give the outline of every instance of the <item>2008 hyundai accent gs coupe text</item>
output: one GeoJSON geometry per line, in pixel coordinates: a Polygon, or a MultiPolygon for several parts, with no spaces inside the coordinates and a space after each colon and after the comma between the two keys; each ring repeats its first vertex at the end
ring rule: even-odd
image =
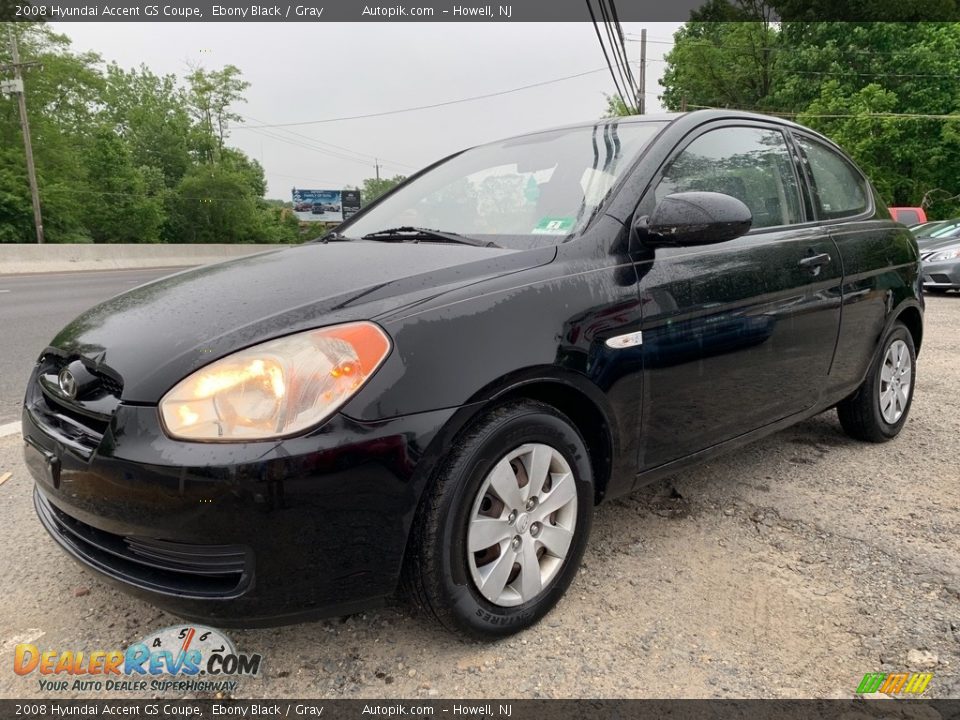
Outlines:
{"type": "Polygon", "coordinates": [[[875,443],[898,435],[910,410],[923,311],[917,243],[888,213],[858,168],[832,143],[801,126],[757,115],[703,110],[691,114],[614,119],[527,135],[466,150],[424,170],[317,242],[183,272],[116,296],[74,320],[43,351],[27,390],[22,418],[26,460],[36,480],[35,506],[45,528],[70,555],[100,574],[176,613],[228,625],[248,625],[357,611],[393,597],[402,586],[447,626],[483,636],[508,635],[537,621],[558,601],[578,569],[596,503],[836,406],[848,434],[875,443]]]}

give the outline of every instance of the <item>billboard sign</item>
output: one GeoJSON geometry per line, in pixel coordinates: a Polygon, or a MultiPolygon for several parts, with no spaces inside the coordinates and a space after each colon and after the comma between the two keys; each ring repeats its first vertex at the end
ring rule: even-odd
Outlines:
{"type": "Polygon", "coordinates": [[[360,208],[360,193],[356,190],[322,190],[293,188],[292,195],[293,208],[295,213],[300,220],[334,223],[339,223],[355,214],[360,208]]]}
{"type": "Polygon", "coordinates": [[[344,220],[347,220],[359,211],[361,207],[361,195],[359,190],[343,190],[341,193],[342,215],[344,220]]]}

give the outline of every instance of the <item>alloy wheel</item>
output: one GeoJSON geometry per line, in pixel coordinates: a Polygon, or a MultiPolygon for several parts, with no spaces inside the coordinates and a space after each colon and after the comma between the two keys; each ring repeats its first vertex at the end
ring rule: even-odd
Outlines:
{"type": "Polygon", "coordinates": [[[904,341],[899,339],[890,344],[886,352],[880,371],[879,396],[881,414],[888,424],[895,424],[902,416],[907,407],[911,389],[911,381],[912,367],[909,349],[904,341]]]}

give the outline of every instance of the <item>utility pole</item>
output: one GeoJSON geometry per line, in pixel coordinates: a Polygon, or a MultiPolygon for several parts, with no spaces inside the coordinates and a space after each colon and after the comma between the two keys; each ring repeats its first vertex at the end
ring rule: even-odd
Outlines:
{"type": "Polygon", "coordinates": [[[640,52],[640,63],[638,83],[639,99],[639,114],[645,114],[646,80],[646,59],[647,37],[647,30],[644,28],[641,29],[640,52]]]}
{"type": "Polygon", "coordinates": [[[378,160],[378,158],[375,158],[375,164],[376,178],[379,182],[380,178],[380,166],[378,160]]]}
{"type": "Polygon", "coordinates": [[[26,104],[22,73],[22,68],[40,65],[36,62],[21,63],[17,43],[16,32],[11,32],[11,45],[12,65],[0,67],[0,70],[12,69],[14,74],[14,81],[0,85],[4,89],[17,96],[21,126],[26,156],[26,164],[31,193],[36,233],[38,244],[44,244],[44,236],[40,203],[26,104]]]}

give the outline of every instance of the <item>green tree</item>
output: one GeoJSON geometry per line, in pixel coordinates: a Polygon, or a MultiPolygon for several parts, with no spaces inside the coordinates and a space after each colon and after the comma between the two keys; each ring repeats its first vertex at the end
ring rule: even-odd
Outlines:
{"type": "MultiPolygon", "coordinates": [[[[11,59],[7,38],[16,32],[22,60],[42,62],[42,68],[26,70],[26,93],[46,237],[49,242],[295,242],[300,239],[299,226],[293,215],[262,200],[267,187],[262,166],[239,150],[228,146],[229,126],[241,118],[235,111],[249,85],[235,65],[216,70],[193,69],[183,81],[172,75],[158,76],[145,66],[129,69],[103,62],[97,53],[75,53],[68,38],[42,23],[5,23],[0,26],[0,66],[11,59]]],[[[34,228],[16,98],[0,95],[0,242],[34,242],[34,228]]]]}
{"type": "Polygon", "coordinates": [[[267,185],[263,168],[257,160],[250,158],[241,151],[234,148],[224,148],[220,161],[223,166],[237,173],[244,178],[247,185],[252,193],[258,197],[262,197],[266,193],[267,185]]]}
{"type": "Polygon", "coordinates": [[[170,205],[170,218],[166,232],[166,241],[171,242],[196,243],[249,243],[262,241],[262,218],[257,198],[251,191],[248,178],[241,172],[218,164],[206,164],[192,168],[183,178],[172,195],[170,205]]]}
{"type": "Polygon", "coordinates": [[[129,146],[132,162],[137,165],[156,168],[161,172],[166,185],[173,188],[192,164],[190,141],[192,125],[184,91],[178,87],[175,76],[157,76],[144,66],[127,71],[112,63],[107,66],[103,99],[103,121],[110,124],[129,146]]]}
{"type": "MultiPolygon", "coordinates": [[[[960,204],[948,199],[960,193],[960,179],[953,170],[960,161],[960,119],[939,118],[960,112],[960,23],[866,23],[806,21],[802,5],[779,0],[733,3],[716,0],[675,34],[676,45],[666,57],[668,65],[663,78],[663,103],[669,108],[726,107],[769,112],[794,118],[834,139],[866,170],[887,204],[914,205],[926,198],[940,215],[960,211],[960,204]],[[767,14],[773,4],[785,19],[778,26],[770,23],[767,14]],[[709,20],[735,18],[723,24],[709,20]]],[[[885,2],[871,0],[863,4],[879,13],[885,2]]]]}
{"type": "Polygon", "coordinates": [[[622,117],[631,115],[634,111],[617,95],[607,95],[607,109],[603,117],[622,117]]]}
{"type": "Polygon", "coordinates": [[[190,111],[197,123],[196,146],[200,159],[209,162],[214,161],[223,150],[230,123],[242,120],[241,116],[231,109],[236,104],[244,101],[243,92],[251,85],[243,80],[241,70],[231,64],[220,70],[209,71],[195,67],[186,79],[188,84],[187,98],[190,111]]]}
{"type": "Polygon", "coordinates": [[[758,109],[766,107],[769,96],[778,79],[777,68],[778,57],[775,49],[777,30],[765,16],[761,15],[761,19],[747,22],[690,22],[676,32],[674,46],[665,57],[667,67],[661,82],[664,88],[662,99],[664,106],[673,111],[701,106],[758,109]]]}
{"type": "Polygon", "coordinates": [[[397,175],[392,178],[368,178],[364,179],[361,191],[361,201],[364,206],[372,202],[398,185],[406,179],[406,176],[397,175]]]}
{"type": "Polygon", "coordinates": [[[89,187],[97,188],[82,198],[83,220],[88,233],[96,243],[151,243],[160,241],[160,229],[165,219],[164,202],[165,189],[161,172],[156,168],[134,166],[129,148],[122,138],[111,130],[103,129],[97,134],[85,160],[89,187]]]}
{"type": "Polygon", "coordinates": [[[30,242],[34,239],[33,232],[33,218],[29,190],[25,177],[26,172],[22,150],[14,147],[2,147],[0,151],[0,243],[17,243],[30,242]]]}
{"type": "MultiPolygon", "coordinates": [[[[90,241],[80,217],[78,198],[88,190],[83,158],[89,146],[89,128],[96,125],[96,113],[103,84],[98,69],[100,57],[92,53],[75,54],[70,50],[68,38],[39,23],[7,23],[0,27],[0,65],[10,61],[9,37],[16,32],[22,61],[35,61],[42,64],[42,70],[34,68],[25,71],[26,94],[46,237],[49,242],[90,241]]],[[[17,103],[14,96],[0,95],[0,145],[6,152],[0,153],[0,180],[8,198],[24,197],[27,214],[5,202],[0,206],[0,240],[7,242],[33,242],[34,232],[17,103]]]]}
{"type": "Polygon", "coordinates": [[[772,94],[771,104],[799,115],[797,119],[831,138],[847,150],[871,177],[882,197],[892,205],[918,205],[928,189],[947,188],[952,195],[960,191],[960,183],[952,169],[960,159],[960,145],[955,134],[958,122],[915,116],[955,114],[960,108],[960,25],[953,23],[784,23],[781,36],[783,80],[772,94]]]}

